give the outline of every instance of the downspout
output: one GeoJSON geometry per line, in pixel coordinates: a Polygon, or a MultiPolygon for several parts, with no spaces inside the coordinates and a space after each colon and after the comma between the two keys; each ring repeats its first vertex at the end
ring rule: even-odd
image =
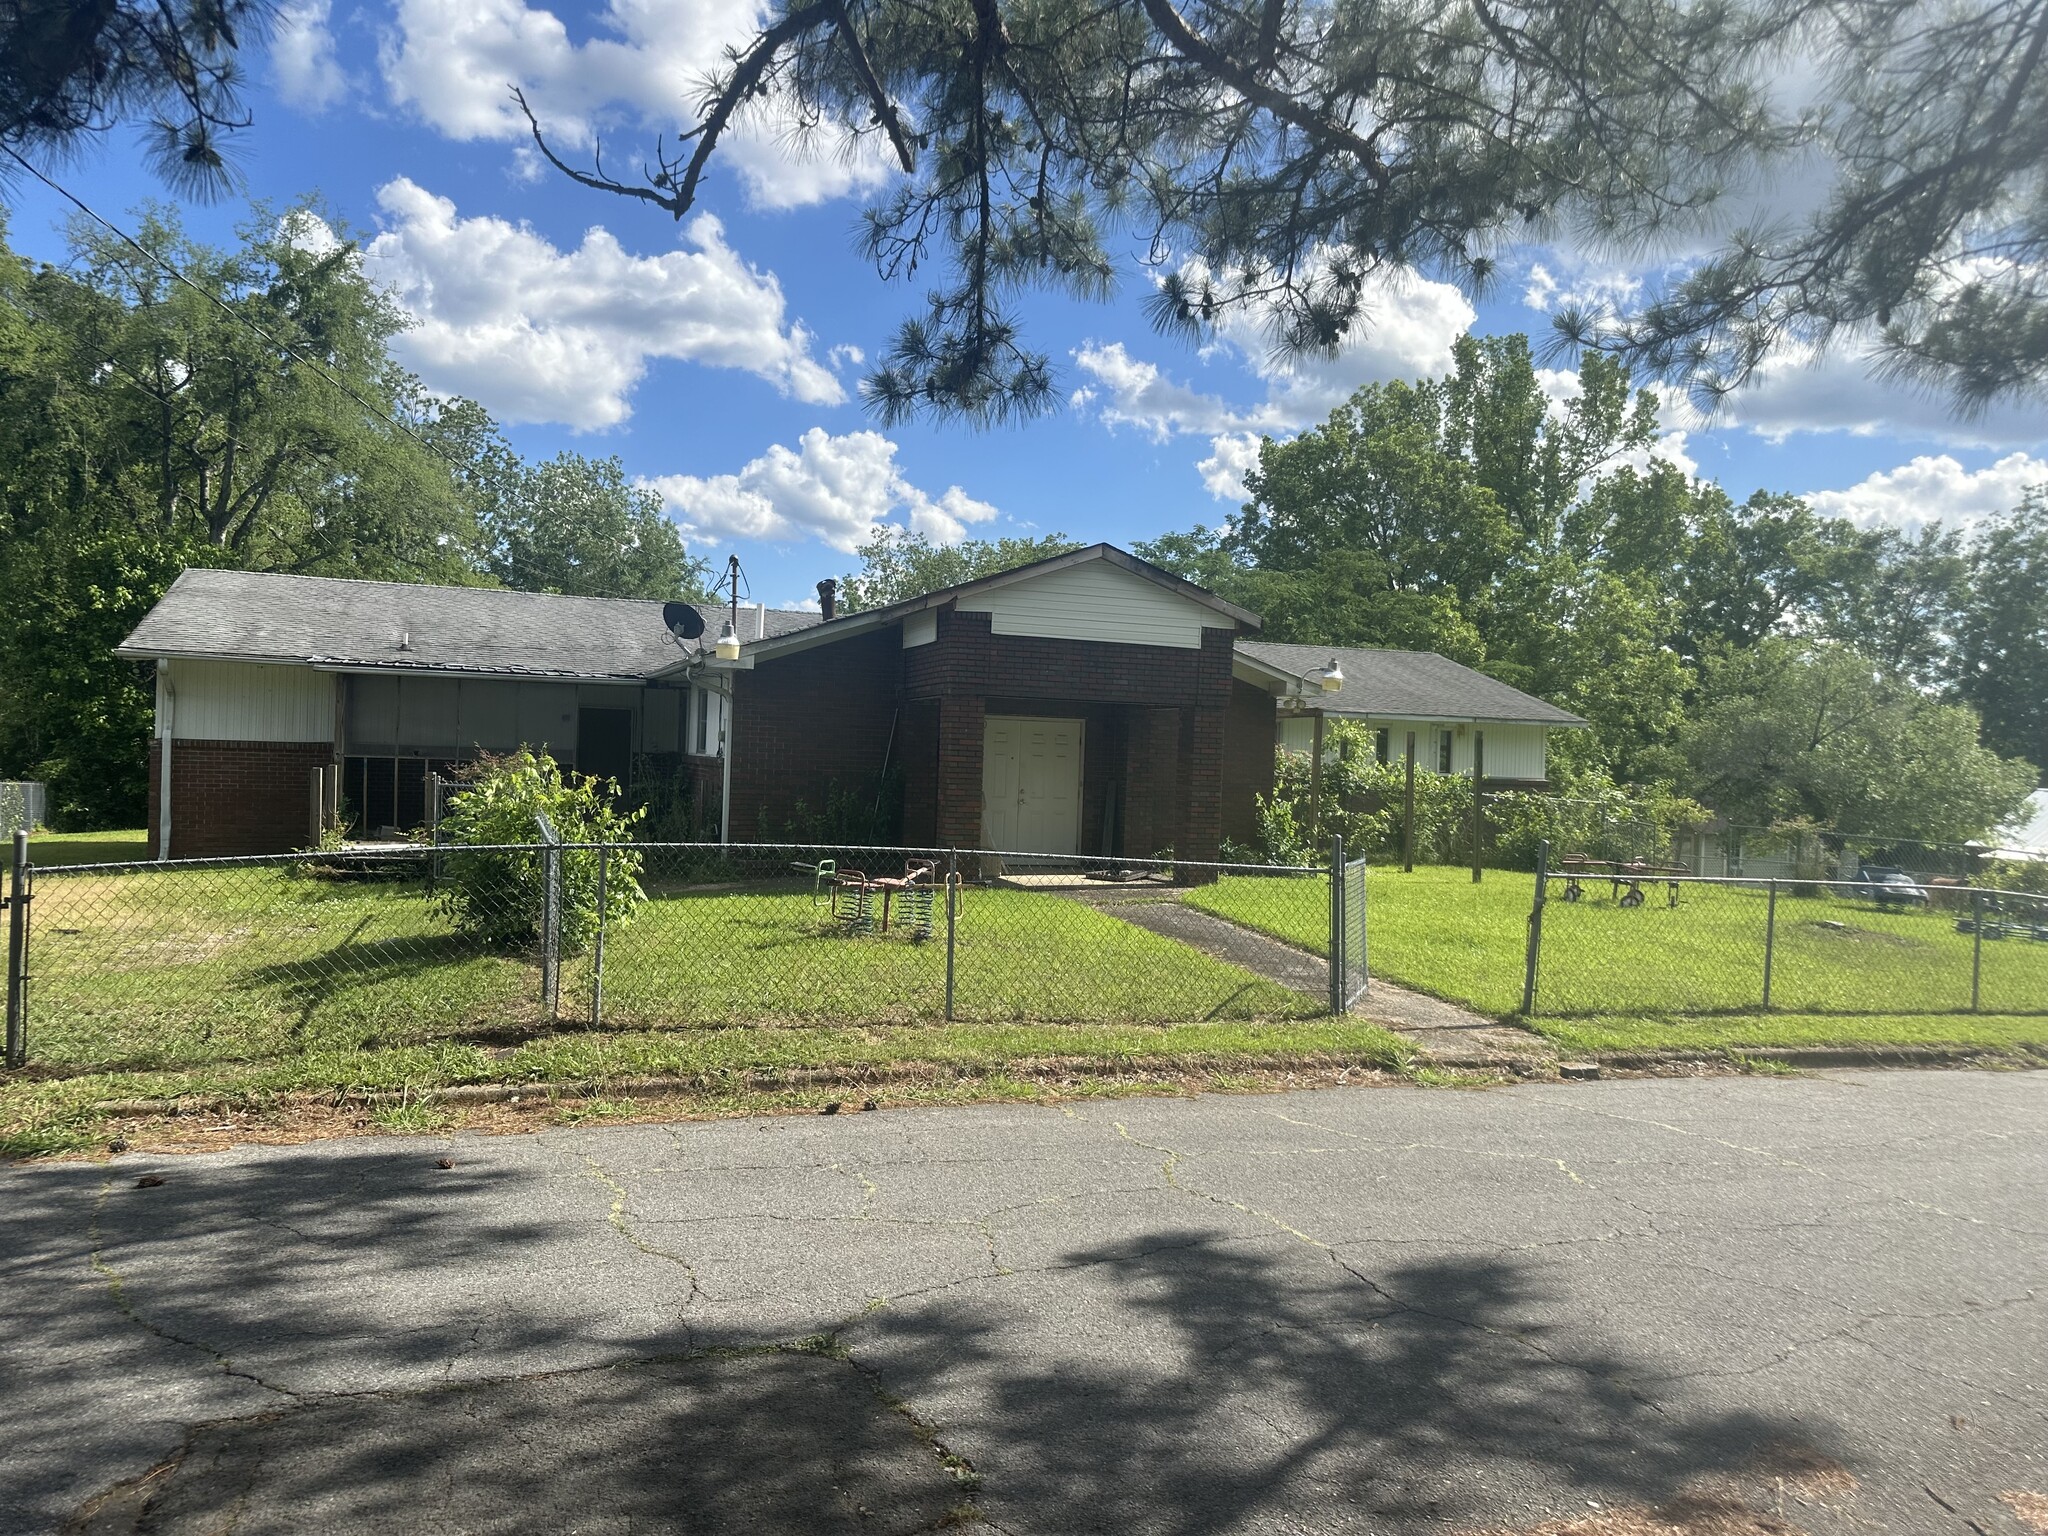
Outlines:
{"type": "Polygon", "coordinates": [[[172,751],[174,736],[175,691],[170,678],[167,661],[159,657],[157,664],[158,701],[158,729],[160,744],[158,861],[168,861],[170,857],[172,822],[172,751]]]}

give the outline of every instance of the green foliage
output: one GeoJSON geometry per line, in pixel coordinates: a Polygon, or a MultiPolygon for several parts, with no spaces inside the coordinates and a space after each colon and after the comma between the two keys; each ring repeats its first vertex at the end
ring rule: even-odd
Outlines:
{"type": "Polygon", "coordinates": [[[146,670],[111,653],[186,565],[455,584],[506,582],[539,590],[652,597],[701,596],[700,573],[652,495],[627,483],[618,462],[563,455],[537,468],[521,464],[474,402],[433,398],[389,356],[406,317],[365,274],[352,236],[305,200],[281,211],[258,204],[223,249],[189,239],[172,209],[143,209],[137,236],[221,303],[173,280],[128,244],[84,220],[70,227],[70,262],[32,270],[0,241],[0,583],[12,622],[0,627],[0,775],[48,780],[54,821],[72,829],[141,821],[153,684],[146,670]],[[318,373],[293,354],[318,357],[318,373]]]}
{"type": "Polygon", "coordinates": [[[566,451],[540,464],[526,465],[500,445],[482,453],[475,475],[484,502],[481,517],[487,569],[505,586],[520,590],[588,596],[700,601],[708,599],[704,563],[688,555],[676,526],[664,516],[659,492],[628,480],[620,458],[593,459],[566,451]]]}
{"type": "MultiPolygon", "coordinates": [[[[532,944],[540,935],[545,891],[545,855],[533,847],[496,851],[463,851],[541,842],[536,816],[545,813],[561,843],[627,843],[642,816],[640,811],[620,812],[610,802],[617,788],[587,776],[565,775],[549,754],[525,748],[503,757],[485,756],[470,768],[467,787],[453,795],[439,826],[450,846],[437,906],[463,934],[498,947],[532,944]]],[[[563,953],[580,952],[594,938],[599,920],[599,853],[593,849],[570,849],[554,855],[560,866],[560,940],[563,953]]],[[[605,853],[603,918],[608,926],[624,926],[646,898],[639,885],[642,856],[627,845],[605,853]]]]}
{"type": "Polygon", "coordinates": [[[1956,625],[1954,690],[1960,698],[1982,713],[1986,743],[1997,751],[2025,757],[2048,775],[2048,485],[2030,491],[2019,507],[1978,527],[1967,551],[1966,593],[1956,625]]]}
{"type": "Polygon", "coordinates": [[[1806,820],[1817,826],[1927,842],[1959,842],[1977,838],[2012,819],[2037,781],[2034,766],[1979,745],[1977,717],[1966,709],[1933,700],[1843,647],[1773,638],[1750,650],[1732,653],[1712,664],[1704,680],[1702,705],[1683,737],[1699,795],[1732,820],[1760,826],[1806,820]]]}
{"type": "MultiPolygon", "coordinates": [[[[1400,856],[1405,804],[1405,763],[1379,763],[1373,755],[1372,733],[1356,722],[1332,719],[1325,726],[1325,759],[1318,794],[1311,796],[1311,754],[1283,749],[1276,751],[1274,792],[1257,800],[1257,858],[1276,864],[1320,863],[1328,859],[1330,836],[1342,834],[1349,855],[1386,859],[1400,856]]],[[[1416,776],[1416,858],[1422,862],[1445,862],[1461,856],[1468,835],[1471,794],[1469,778],[1418,769],[1416,776]]]]}
{"type": "Polygon", "coordinates": [[[1975,884],[2002,890],[2048,896],[2048,859],[1994,859],[1987,863],[1975,884]]]}
{"type": "Polygon", "coordinates": [[[869,541],[855,551],[863,563],[861,570],[840,579],[839,604],[846,613],[880,607],[1081,548],[1080,544],[1057,533],[1034,538],[969,539],[950,545],[935,543],[925,534],[886,524],[878,526],[869,541]]]}
{"type": "Polygon", "coordinates": [[[825,846],[886,847],[894,845],[900,836],[905,778],[900,769],[892,769],[876,787],[843,787],[836,779],[828,781],[820,804],[815,809],[801,796],[792,802],[787,815],[777,820],[763,807],[758,820],[758,837],[765,842],[781,842],[825,846]]]}
{"type": "Polygon", "coordinates": [[[181,193],[203,199],[217,194],[237,180],[224,141],[248,122],[239,98],[241,46],[258,42],[270,18],[270,7],[259,0],[105,0],[91,5],[29,2],[0,8],[0,145],[68,158],[125,119],[144,124],[143,149],[153,171],[181,193]]]}
{"type": "Polygon", "coordinates": [[[1695,802],[1663,790],[1642,792],[1620,785],[1596,771],[1582,775],[1560,796],[1507,791],[1489,796],[1488,815],[1494,831],[1494,852],[1499,863],[1533,869],[1540,841],[1549,839],[1553,862],[1569,854],[1582,853],[1595,858],[1670,860],[1677,836],[1711,821],[1712,813],[1695,802]]]}

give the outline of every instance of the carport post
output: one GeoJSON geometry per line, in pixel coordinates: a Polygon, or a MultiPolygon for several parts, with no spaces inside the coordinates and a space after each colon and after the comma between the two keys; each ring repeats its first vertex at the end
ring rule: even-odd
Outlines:
{"type": "Polygon", "coordinates": [[[1410,729],[1406,734],[1405,752],[1406,760],[1406,778],[1403,831],[1403,872],[1412,872],[1414,867],[1415,837],[1415,787],[1417,763],[1417,733],[1410,729]]]}
{"type": "Polygon", "coordinates": [[[1771,1008],[1774,959],[1775,922],[1778,888],[1776,879],[1772,878],[1768,883],[1767,925],[1763,975],[1762,1007],[1767,1011],[1771,1008]]]}
{"type": "Polygon", "coordinates": [[[1539,840],[1537,852],[1535,894],[1528,922],[1528,933],[1525,963],[1525,975],[1521,1011],[1524,1017],[1534,1017],[1540,954],[1543,913],[1547,898],[1547,883],[1550,842],[1548,838],[1539,840]]]}
{"type": "Polygon", "coordinates": [[[1482,850],[1484,750],[1484,731],[1474,728],[1472,771],[1472,810],[1471,833],[1472,883],[1481,883],[1483,871],[1482,850]]]}
{"type": "Polygon", "coordinates": [[[957,849],[949,848],[945,881],[946,893],[946,943],[944,989],[944,1019],[951,1023],[954,1018],[955,984],[955,945],[956,913],[959,887],[957,849]]]}
{"type": "Polygon", "coordinates": [[[5,1018],[5,1065],[11,1069],[26,1065],[27,962],[28,918],[31,891],[27,829],[19,828],[14,832],[8,900],[8,937],[5,1018]]]}
{"type": "Polygon", "coordinates": [[[1982,888],[1973,888],[1972,895],[1973,921],[1973,947],[1970,1008],[1973,1013],[1981,1011],[1981,970],[1984,915],[1982,888]]]}

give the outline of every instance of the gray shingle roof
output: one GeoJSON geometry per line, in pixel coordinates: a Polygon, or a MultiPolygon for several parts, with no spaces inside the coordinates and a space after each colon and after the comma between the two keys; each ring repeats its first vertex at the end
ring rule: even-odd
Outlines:
{"type": "Polygon", "coordinates": [[[1396,719],[1439,719],[1578,726],[1586,724],[1582,718],[1435,653],[1238,640],[1238,651],[1298,677],[1327,664],[1334,655],[1346,680],[1338,692],[1321,695],[1322,707],[1330,713],[1396,719]]]}
{"type": "MultiPolygon", "coordinates": [[[[664,624],[660,602],[191,568],[183,572],[118,650],[124,657],[194,656],[325,665],[600,679],[640,679],[673,668],[683,656],[664,624]]],[[[770,637],[818,623],[814,613],[768,609],[764,624],[770,637]]],[[[717,635],[726,615],[720,607],[699,605],[707,621],[707,641],[717,635]]],[[[754,638],[754,613],[741,609],[742,641],[754,638]]]]}

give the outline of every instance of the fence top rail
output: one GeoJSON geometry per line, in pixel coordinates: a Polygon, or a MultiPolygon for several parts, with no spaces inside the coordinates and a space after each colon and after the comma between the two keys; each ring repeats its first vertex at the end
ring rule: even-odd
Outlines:
{"type": "Polygon", "coordinates": [[[1128,858],[1106,855],[1036,853],[998,850],[816,842],[761,842],[749,843],[624,841],[490,844],[413,844],[163,860],[136,860],[29,866],[35,876],[54,876],[299,865],[393,862],[480,853],[539,853],[551,847],[558,852],[608,850],[644,853],[685,851],[713,857],[744,857],[750,854],[833,856],[840,855],[974,859],[999,858],[1012,865],[1050,869],[1211,870],[1223,873],[1302,876],[1328,874],[1326,866],[1128,858]]]}
{"type": "MultiPolygon", "coordinates": [[[[1586,868],[1562,868],[1554,864],[1546,870],[1546,878],[1553,882],[1568,880],[1726,887],[1765,891],[1773,887],[1789,892],[1795,888],[1843,891],[1862,896],[1882,887],[1883,881],[1834,879],[1788,875],[1770,876],[1709,876],[1687,873],[1586,868]]],[[[1958,883],[1946,885],[1914,880],[1912,884],[1923,892],[1937,891],[1972,894],[2048,904],[2048,894],[1958,883]]]]}

